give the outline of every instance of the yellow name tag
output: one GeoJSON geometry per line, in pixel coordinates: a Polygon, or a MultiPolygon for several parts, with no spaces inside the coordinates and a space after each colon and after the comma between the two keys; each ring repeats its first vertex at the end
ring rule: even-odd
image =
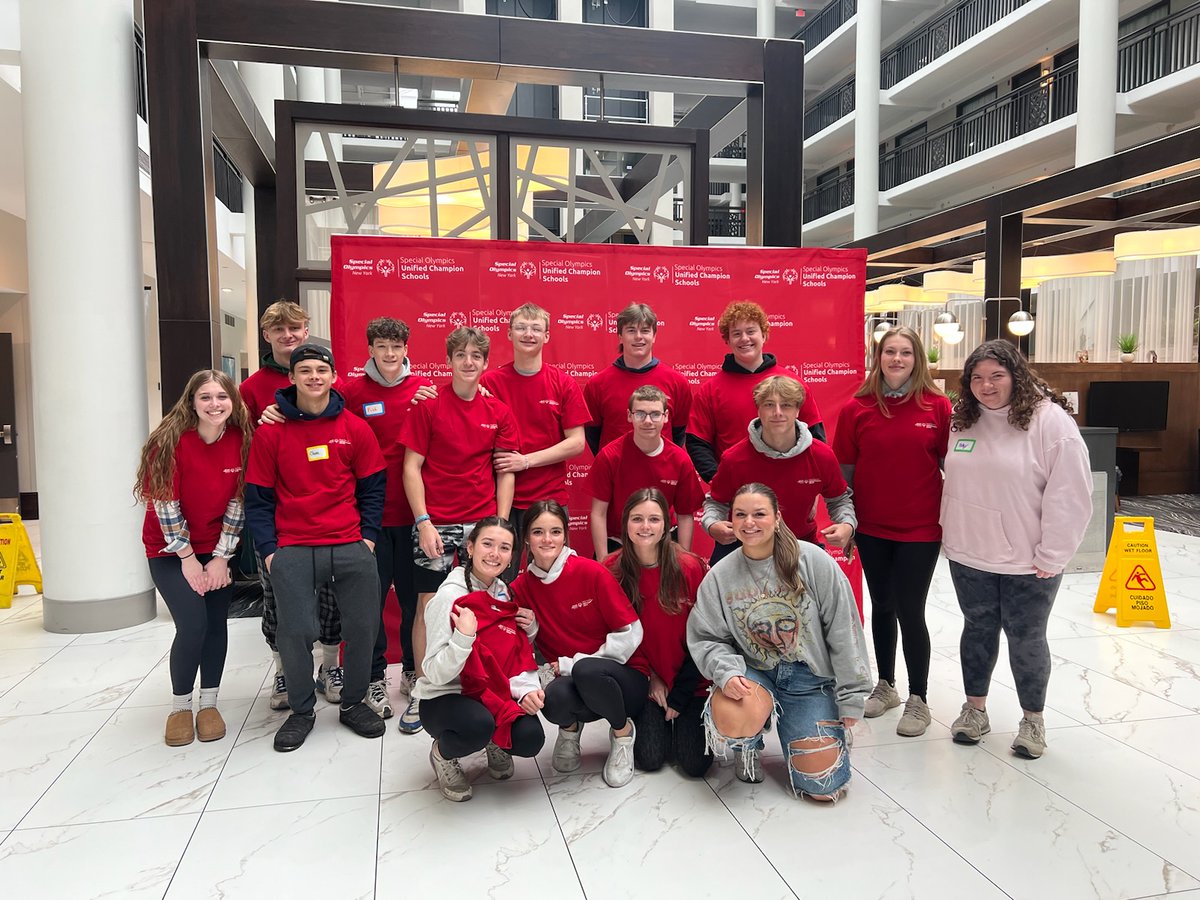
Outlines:
{"type": "Polygon", "coordinates": [[[310,462],[330,459],[328,445],[319,445],[306,448],[307,457],[310,462]]]}

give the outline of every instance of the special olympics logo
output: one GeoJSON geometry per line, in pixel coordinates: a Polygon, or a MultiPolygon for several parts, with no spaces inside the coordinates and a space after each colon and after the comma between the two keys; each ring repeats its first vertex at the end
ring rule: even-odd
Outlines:
{"type": "Polygon", "coordinates": [[[375,267],[377,272],[383,276],[387,277],[393,274],[395,270],[395,264],[389,259],[382,259],[377,262],[375,267]]]}
{"type": "Polygon", "coordinates": [[[783,270],[782,276],[784,281],[789,285],[794,284],[798,278],[798,274],[796,269],[790,267],[783,270]]]}
{"type": "Polygon", "coordinates": [[[455,328],[464,327],[467,323],[467,317],[465,313],[461,311],[455,311],[450,314],[449,319],[450,324],[455,328]]]}
{"type": "Polygon", "coordinates": [[[589,328],[594,331],[599,331],[603,323],[602,317],[597,313],[593,313],[588,315],[586,322],[589,328]]]}
{"type": "Polygon", "coordinates": [[[653,271],[653,276],[660,284],[666,282],[669,278],[670,274],[668,268],[660,265],[655,267],[653,271]]]}
{"type": "Polygon", "coordinates": [[[520,274],[527,279],[532,279],[536,273],[536,266],[531,262],[527,261],[520,264],[520,274]]]}

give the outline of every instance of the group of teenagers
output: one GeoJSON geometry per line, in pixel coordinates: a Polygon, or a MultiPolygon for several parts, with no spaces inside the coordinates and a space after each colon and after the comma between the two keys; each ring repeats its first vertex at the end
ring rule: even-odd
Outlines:
{"type": "Polygon", "coordinates": [[[240,388],[218,370],[198,371],[145,444],[134,492],[147,505],[143,536],[152,577],[176,624],[170,667],[174,700],[164,738],[173,747],[226,735],[216,700],[226,653],[232,558],[245,528],[252,539],[264,590],[263,633],[276,661],[270,707],[291,710],[273,738],[276,751],[299,749],[315,725],[315,692],[339,707],[339,720],[362,737],[380,737],[394,712],[386,674],[385,602],[393,588],[400,605],[400,731],[431,734],[430,761],[442,794],[452,801],[471,799],[463,758],[484,750],[491,778],[511,778],[515,757],[534,757],[545,744],[542,718],[558,727],[551,762],[559,774],[581,768],[580,737],[586,723],[607,722],[610,746],[602,777],[613,788],[670,763],[695,778],[732,752],[737,779],[760,783],[765,732],[776,730],[795,794],[835,802],[847,790],[852,726],[897,708],[897,734],[921,736],[932,721],[927,699],[931,649],[924,608],[939,553],[946,554],[964,620],[960,651],[965,701],[950,730],[955,741],[975,745],[990,729],[986,702],[1003,632],[1022,713],[1011,750],[1027,758],[1041,757],[1046,745],[1043,711],[1051,665],[1045,631],[1058,586],[1092,513],[1088,453],[1064,402],[1007,341],[987,341],[968,355],[954,404],[933,382],[919,335],[893,326],[875,343],[867,379],[839,413],[831,446],[815,399],[796,371],[763,350],[770,328],[764,309],[749,301],[730,303],[717,324],[728,351],[718,373],[697,387],[653,354],[658,321],[651,307],[635,302],[616,318],[620,355],[583,387],[543,359],[551,317],[531,303],[509,317],[514,362],[490,370],[488,335],[460,326],[445,341],[451,379],[438,384],[411,371],[408,326],[388,317],[369,322],[364,375],[340,379],[330,349],[308,341],[307,314],[296,303],[277,301],[259,323],[272,350],[240,388]],[[595,457],[587,478],[592,557],[571,549],[566,466],[587,444],[595,457]],[[875,676],[853,590],[829,546],[859,557],[869,590],[875,676]],[[691,551],[697,519],[716,547],[707,561],[691,551]],[[896,688],[897,642],[907,668],[906,694],[896,688]],[[831,525],[816,524],[822,498],[831,525]]]}

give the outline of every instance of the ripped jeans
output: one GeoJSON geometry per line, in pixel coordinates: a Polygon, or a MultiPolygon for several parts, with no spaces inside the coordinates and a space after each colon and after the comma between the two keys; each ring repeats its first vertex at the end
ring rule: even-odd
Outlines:
{"type": "MultiPolygon", "coordinates": [[[[817,677],[804,663],[781,662],[774,670],[760,671],[747,666],[746,678],[763,686],[775,700],[774,723],[784,755],[788,758],[791,785],[795,794],[831,795],[847,784],[852,774],[845,728],[838,715],[833,679],[817,677]],[[832,738],[837,751],[836,760],[818,773],[798,762],[808,755],[829,750],[825,746],[805,746],[823,738],[832,738]]],[[[724,757],[728,749],[763,749],[763,734],[773,726],[769,719],[761,733],[750,738],[730,738],[720,734],[712,724],[711,699],[704,712],[704,722],[708,741],[715,754],[724,757]]]]}

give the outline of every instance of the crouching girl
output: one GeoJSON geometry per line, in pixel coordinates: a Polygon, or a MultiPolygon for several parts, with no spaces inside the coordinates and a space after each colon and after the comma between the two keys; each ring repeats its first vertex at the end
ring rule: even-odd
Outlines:
{"type": "Polygon", "coordinates": [[[731,505],[732,526],[742,547],[714,565],[700,586],[697,602],[688,620],[688,645],[699,670],[715,684],[705,711],[706,736],[715,753],[724,757],[733,749],[737,778],[750,783],[763,780],[760,758],[764,731],[777,727],[794,793],[818,800],[837,801],[843,794],[850,777],[849,730],[862,715],[865,698],[872,688],[865,639],[849,582],[823,548],[796,539],[781,517],[775,493],[763,484],[753,483],[738,488],[731,505]]]}

